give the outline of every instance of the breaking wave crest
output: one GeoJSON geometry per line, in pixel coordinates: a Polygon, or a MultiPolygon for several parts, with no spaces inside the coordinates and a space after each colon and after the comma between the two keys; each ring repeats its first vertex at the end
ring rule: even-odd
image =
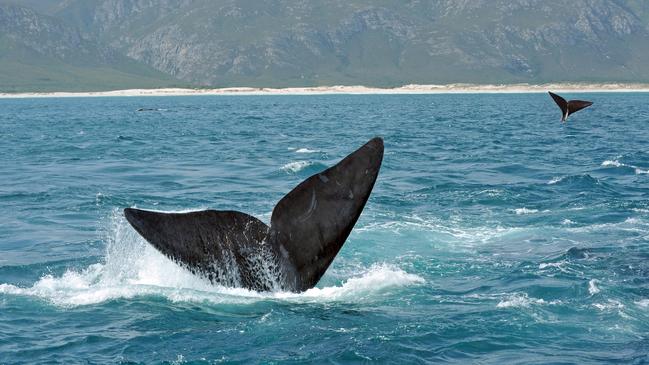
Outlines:
{"type": "Polygon", "coordinates": [[[202,302],[218,304],[247,304],[265,300],[276,300],[296,302],[362,301],[373,295],[388,290],[423,283],[424,279],[387,264],[376,265],[366,269],[338,285],[321,288],[314,288],[302,293],[282,292],[258,292],[246,289],[212,285],[207,279],[194,275],[186,269],[172,262],[149,245],[130,227],[121,214],[115,211],[111,219],[104,262],[93,264],[81,270],[69,269],[59,276],[49,274],[42,277],[30,287],[21,287],[10,284],[0,284],[0,293],[14,295],[37,297],[60,307],[72,307],[97,304],[112,300],[151,296],[163,297],[173,302],[202,302]]]}
{"type": "Polygon", "coordinates": [[[529,297],[527,293],[515,293],[509,295],[501,300],[496,306],[498,308],[527,308],[534,305],[556,305],[562,303],[559,301],[545,301],[544,299],[529,297]]]}
{"type": "Polygon", "coordinates": [[[603,162],[602,162],[601,166],[604,167],[610,167],[625,168],[632,169],[635,173],[637,175],[645,174],[649,174],[649,170],[644,169],[634,165],[628,164],[623,163],[616,159],[614,160],[607,160],[603,162]]]}
{"type": "Polygon", "coordinates": [[[306,148],[301,148],[294,151],[297,153],[317,153],[322,151],[306,148]]]}
{"type": "Polygon", "coordinates": [[[537,213],[540,211],[537,209],[529,209],[525,207],[521,208],[514,209],[515,215],[524,215],[537,213]]]}

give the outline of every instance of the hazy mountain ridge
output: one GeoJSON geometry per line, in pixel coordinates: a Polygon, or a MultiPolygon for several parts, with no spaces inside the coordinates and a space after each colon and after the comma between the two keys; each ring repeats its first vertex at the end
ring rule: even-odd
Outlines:
{"type": "Polygon", "coordinates": [[[41,14],[30,8],[7,3],[0,3],[0,88],[4,91],[25,91],[36,90],[40,91],[71,90],[83,91],[87,90],[112,89],[127,87],[158,87],[182,84],[173,78],[125,56],[120,52],[90,39],[86,39],[78,29],[67,24],[64,20],[41,14]]]}
{"type": "Polygon", "coordinates": [[[401,1],[375,0],[330,1],[248,0],[57,0],[47,0],[45,10],[76,30],[103,49],[116,50],[123,55],[188,83],[206,86],[307,86],[341,84],[362,84],[374,86],[393,86],[411,83],[439,83],[462,82],[485,83],[580,81],[593,82],[649,81],[649,31],[649,6],[640,0],[483,0],[401,1]]]}
{"type": "MultiPolygon", "coordinates": [[[[76,29],[65,26],[60,20],[41,15],[30,9],[16,6],[0,4],[0,31],[4,40],[16,45],[21,45],[41,54],[56,57],[65,60],[78,53],[85,54],[91,53],[95,45],[84,41],[81,35],[76,29]]],[[[105,54],[97,54],[97,56],[108,58],[110,51],[105,54]]]]}

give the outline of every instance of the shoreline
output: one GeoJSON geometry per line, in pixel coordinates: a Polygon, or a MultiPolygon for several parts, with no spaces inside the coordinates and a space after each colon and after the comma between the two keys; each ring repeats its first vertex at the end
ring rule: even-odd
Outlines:
{"type": "Polygon", "coordinates": [[[499,85],[471,84],[421,85],[414,84],[391,88],[380,88],[361,86],[330,86],[308,87],[274,88],[238,87],[208,89],[204,88],[170,88],[148,89],[131,89],[108,91],[84,92],[44,92],[0,93],[0,98],[47,98],[70,97],[117,97],[140,96],[169,96],[214,95],[320,95],[343,94],[443,94],[502,93],[544,93],[548,91],[563,93],[633,92],[649,92],[649,84],[601,83],[549,83],[545,84],[503,84],[499,85]]]}

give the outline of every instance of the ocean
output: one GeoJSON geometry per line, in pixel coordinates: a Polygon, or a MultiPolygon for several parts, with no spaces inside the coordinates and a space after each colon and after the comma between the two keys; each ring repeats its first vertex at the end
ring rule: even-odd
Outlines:
{"type": "Polygon", "coordinates": [[[0,363],[166,363],[170,364],[259,363],[363,363],[546,364],[647,363],[649,354],[649,93],[595,93],[565,96],[592,100],[596,104],[571,116],[567,124],[560,123],[561,112],[547,94],[202,96],[0,99],[0,363]],[[173,211],[210,209],[243,211],[268,222],[274,205],[299,182],[340,160],[376,135],[385,138],[385,154],[381,172],[364,211],[339,255],[316,287],[303,293],[261,292],[214,286],[165,258],[139,237],[122,216],[124,207],[173,211]]]}

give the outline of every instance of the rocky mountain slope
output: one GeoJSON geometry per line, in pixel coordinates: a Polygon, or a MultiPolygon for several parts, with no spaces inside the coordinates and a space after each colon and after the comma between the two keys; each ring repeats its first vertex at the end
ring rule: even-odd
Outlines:
{"type": "MultiPolygon", "coordinates": [[[[362,84],[374,86],[392,86],[413,83],[447,83],[456,82],[487,83],[583,81],[588,82],[648,82],[649,75],[649,4],[642,0],[285,0],[13,0],[76,31],[85,43],[92,44],[107,64],[114,64],[106,55],[116,54],[192,85],[209,86],[301,86],[343,84],[362,84]]],[[[69,40],[74,32],[53,32],[69,40]]],[[[11,21],[0,16],[0,30],[11,21]]],[[[43,44],[55,45],[54,39],[43,44]]],[[[60,49],[53,45],[51,53],[60,49]]]]}
{"type": "Polygon", "coordinates": [[[43,15],[29,8],[0,3],[0,90],[12,92],[17,91],[44,91],[67,90],[77,91],[114,89],[128,87],[158,87],[183,83],[172,77],[124,55],[119,51],[85,39],[78,30],[65,24],[62,20],[43,15]]]}

